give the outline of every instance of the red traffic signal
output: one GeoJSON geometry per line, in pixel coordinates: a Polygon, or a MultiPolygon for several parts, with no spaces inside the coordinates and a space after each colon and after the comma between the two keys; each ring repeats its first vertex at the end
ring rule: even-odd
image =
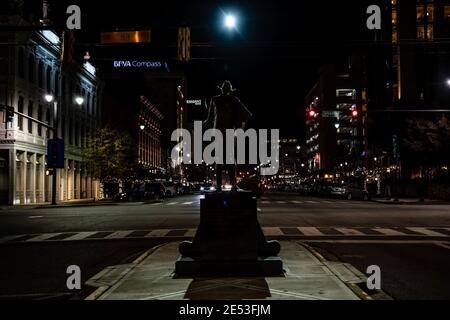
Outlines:
{"type": "Polygon", "coordinates": [[[311,109],[308,113],[309,116],[311,117],[315,117],[317,113],[316,112],[315,110],[311,109]]]}
{"type": "Polygon", "coordinates": [[[358,111],[357,110],[353,110],[351,114],[352,114],[353,117],[357,117],[358,115],[358,111]]]}

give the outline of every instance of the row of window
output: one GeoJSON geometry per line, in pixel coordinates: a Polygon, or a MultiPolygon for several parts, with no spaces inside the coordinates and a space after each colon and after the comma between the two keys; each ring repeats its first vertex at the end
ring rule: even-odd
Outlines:
{"type": "MultiPolygon", "coordinates": [[[[19,95],[18,102],[18,112],[26,115],[51,126],[53,125],[51,110],[41,105],[42,104],[35,105],[32,99],[28,101],[27,109],[25,114],[25,101],[23,97],[19,95]]],[[[84,124],[79,121],[75,121],[75,119],[69,119],[68,141],[70,145],[73,145],[81,147],[87,147],[87,136],[91,131],[92,126],[84,124]]],[[[20,131],[25,131],[31,134],[36,134],[42,138],[47,130],[41,124],[37,124],[32,121],[27,119],[25,128],[24,117],[19,115],[17,119],[17,126],[20,131]]],[[[62,138],[66,140],[66,117],[62,116],[62,138]]],[[[47,132],[47,137],[50,137],[47,132]]]]}
{"type": "MultiPolygon", "coordinates": [[[[26,63],[25,50],[22,46],[18,50],[18,76],[24,79],[28,79],[29,83],[36,83],[36,73],[37,75],[37,85],[46,92],[55,94],[57,96],[60,94],[59,89],[59,85],[60,81],[58,72],[53,72],[52,67],[49,65],[45,66],[43,60],[40,59],[36,66],[35,54],[29,53],[27,58],[28,64],[28,68],[25,68],[26,63]],[[37,67],[37,73],[35,72],[37,67]]],[[[80,85],[76,84],[73,93],[72,91],[72,96],[80,96],[84,98],[84,101],[80,108],[90,114],[96,115],[97,111],[95,107],[95,96],[85,90],[84,88],[80,90],[80,85]]],[[[65,76],[62,74],[61,83],[61,95],[65,97],[66,81],[65,76]]]]}

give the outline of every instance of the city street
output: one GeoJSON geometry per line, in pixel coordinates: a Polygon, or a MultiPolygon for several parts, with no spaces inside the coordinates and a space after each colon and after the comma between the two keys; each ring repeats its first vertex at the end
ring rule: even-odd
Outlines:
{"type": "MultiPolygon", "coordinates": [[[[372,201],[358,201],[300,196],[296,194],[280,193],[267,193],[258,202],[258,214],[260,223],[266,236],[271,239],[304,241],[313,247],[327,259],[348,262],[364,273],[369,265],[377,265],[381,267],[382,289],[394,299],[449,299],[450,293],[446,285],[450,280],[447,270],[450,266],[448,256],[450,248],[450,204],[440,203],[383,204],[372,201]]],[[[201,195],[191,195],[171,198],[159,203],[122,203],[100,206],[88,206],[42,209],[24,209],[0,210],[0,253],[3,261],[0,272],[0,298],[54,298],[83,297],[89,291],[74,295],[67,291],[65,284],[67,266],[75,264],[81,266],[83,283],[107,266],[130,262],[145,251],[158,244],[192,238],[199,221],[199,204],[201,195]]]]}

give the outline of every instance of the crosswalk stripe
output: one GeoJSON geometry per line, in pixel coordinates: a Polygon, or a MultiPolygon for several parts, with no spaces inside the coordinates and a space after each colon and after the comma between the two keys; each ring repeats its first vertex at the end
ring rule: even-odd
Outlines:
{"type": "Polygon", "coordinates": [[[276,201],[276,203],[281,204],[285,204],[288,202],[284,201],[276,201]]]}
{"type": "Polygon", "coordinates": [[[145,237],[164,237],[169,231],[170,233],[170,229],[160,229],[156,230],[153,230],[144,236],[145,237]]]}
{"type": "Polygon", "coordinates": [[[194,237],[196,232],[196,229],[189,229],[185,234],[186,237],[194,237]]]}
{"type": "Polygon", "coordinates": [[[387,228],[373,228],[372,230],[376,231],[384,235],[392,236],[405,235],[407,235],[404,233],[393,229],[387,228]]]}
{"type": "Polygon", "coordinates": [[[177,202],[172,202],[170,203],[166,204],[168,205],[175,205],[179,203],[177,202]]]}
{"type": "Polygon", "coordinates": [[[295,204],[300,204],[304,202],[301,201],[290,201],[295,204]]]}
{"type": "Polygon", "coordinates": [[[298,227],[297,229],[305,235],[311,236],[315,236],[322,235],[324,234],[317,229],[318,228],[312,227],[298,227]]]}
{"type": "Polygon", "coordinates": [[[417,233],[423,234],[429,236],[435,236],[440,237],[444,236],[446,237],[447,235],[434,231],[430,230],[426,228],[418,227],[407,227],[406,229],[410,230],[417,233]]]}
{"type": "Polygon", "coordinates": [[[320,202],[324,203],[333,203],[331,201],[323,200],[323,201],[320,202]]]}
{"type": "Polygon", "coordinates": [[[268,201],[261,201],[262,204],[269,204],[272,202],[268,201]]]}
{"type": "Polygon", "coordinates": [[[264,235],[269,236],[274,236],[283,235],[283,233],[280,228],[276,227],[265,227],[263,228],[262,228],[264,235]]]}
{"type": "Polygon", "coordinates": [[[93,231],[91,232],[80,232],[67,238],[63,239],[63,241],[64,241],[82,240],[88,237],[97,233],[97,231],[93,231]]]}
{"type": "Polygon", "coordinates": [[[349,228],[336,228],[334,229],[345,235],[356,236],[364,235],[365,234],[357,230],[349,228]]]}
{"type": "Polygon", "coordinates": [[[304,202],[308,203],[317,203],[317,201],[316,201],[315,201],[308,200],[304,202]]]}
{"type": "Polygon", "coordinates": [[[62,233],[45,233],[31,238],[26,240],[27,242],[42,241],[47,240],[53,237],[60,235],[62,233]]]}
{"type": "Polygon", "coordinates": [[[23,235],[10,235],[12,236],[8,236],[1,238],[0,239],[0,243],[4,242],[11,241],[18,238],[23,237],[23,235]]]}
{"type": "Polygon", "coordinates": [[[183,205],[189,205],[194,203],[194,201],[187,201],[189,202],[184,202],[183,205]]]}
{"type": "Polygon", "coordinates": [[[131,230],[126,231],[117,231],[105,237],[105,239],[109,239],[124,238],[126,237],[133,232],[134,232],[133,230],[131,230]]]}

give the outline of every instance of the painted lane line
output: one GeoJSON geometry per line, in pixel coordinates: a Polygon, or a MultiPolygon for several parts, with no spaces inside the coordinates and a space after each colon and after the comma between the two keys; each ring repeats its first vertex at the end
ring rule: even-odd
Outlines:
{"type": "Polygon", "coordinates": [[[315,201],[308,200],[304,202],[313,204],[314,202],[314,204],[319,202],[315,201]]]}
{"type": "Polygon", "coordinates": [[[189,202],[184,202],[183,205],[190,205],[194,203],[194,201],[187,201],[189,202]]]}
{"type": "Polygon", "coordinates": [[[280,228],[276,227],[264,227],[263,230],[264,235],[269,236],[274,236],[283,235],[283,233],[280,228]]]}
{"type": "Polygon", "coordinates": [[[443,237],[447,237],[449,235],[444,234],[434,231],[430,230],[426,228],[418,227],[407,227],[406,229],[417,233],[422,234],[429,236],[443,237]]]}
{"type": "Polygon", "coordinates": [[[105,237],[104,239],[112,239],[121,238],[125,238],[135,230],[129,230],[127,231],[117,231],[105,237]]]}
{"type": "Polygon", "coordinates": [[[32,219],[43,218],[43,216],[30,216],[27,218],[32,219]]]}
{"type": "Polygon", "coordinates": [[[284,201],[276,201],[277,204],[285,204],[288,202],[284,201]]]}
{"type": "Polygon", "coordinates": [[[300,204],[304,202],[301,201],[290,201],[295,204],[300,204]]]}
{"type": "Polygon", "coordinates": [[[8,236],[1,238],[0,239],[0,243],[1,243],[14,240],[15,239],[23,237],[25,235],[10,235],[12,236],[8,236]]]}
{"type": "Polygon", "coordinates": [[[166,204],[168,205],[175,205],[179,203],[177,202],[172,202],[170,203],[166,204]]]}
{"type": "Polygon", "coordinates": [[[67,238],[63,239],[63,241],[67,241],[82,240],[97,233],[97,231],[93,231],[91,232],[80,232],[67,238]]]}
{"type": "Polygon", "coordinates": [[[145,237],[163,237],[167,235],[167,233],[171,231],[171,229],[156,229],[158,230],[153,230],[144,236],[145,237]]]}
{"type": "Polygon", "coordinates": [[[392,229],[388,228],[374,228],[371,230],[373,230],[380,233],[384,235],[393,236],[404,236],[408,234],[392,229]]]}
{"type": "Polygon", "coordinates": [[[26,242],[44,241],[56,236],[61,235],[61,233],[45,233],[26,240],[26,242]]]}
{"type": "Polygon", "coordinates": [[[261,201],[261,204],[269,204],[272,202],[268,201],[261,201]]]}
{"type": "Polygon", "coordinates": [[[323,233],[316,228],[314,227],[298,227],[297,229],[305,235],[310,236],[319,236],[324,235],[323,233]]]}
{"type": "Polygon", "coordinates": [[[365,234],[357,230],[349,228],[336,228],[334,229],[345,235],[354,236],[360,236],[365,234]]]}

